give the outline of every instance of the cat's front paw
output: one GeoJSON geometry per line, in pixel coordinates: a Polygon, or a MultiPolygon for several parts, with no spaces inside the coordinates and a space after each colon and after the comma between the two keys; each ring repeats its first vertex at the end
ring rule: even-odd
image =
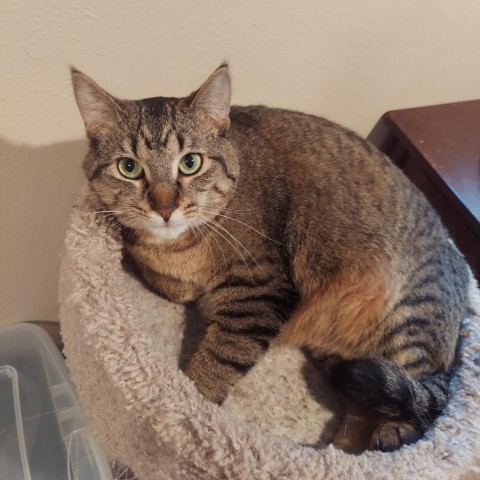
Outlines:
{"type": "Polygon", "coordinates": [[[227,395],[225,380],[216,376],[214,369],[204,364],[204,365],[195,357],[185,371],[185,373],[194,383],[200,394],[206,399],[219,405],[223,403],[227,395]]]}
{"type": "Polygon", "coordinates": [[[195,375],[187,369],[186,375],[193,380],[197,389],[202,396],[207,400],[220,405],[225,401],[226,395],[222,388],[219,388],[210,382],[205,382],[203,378],[195,377],[195,375]]]}
{"type": "Polygon", "coordinates": [[[370,440],[370,449],[388,452],[395,450],[406,444],[410,444],[416,442],[423,434],[413,424],[406,422],[391,420],[385,420],[379,424],[373,433],[370,440]]]}

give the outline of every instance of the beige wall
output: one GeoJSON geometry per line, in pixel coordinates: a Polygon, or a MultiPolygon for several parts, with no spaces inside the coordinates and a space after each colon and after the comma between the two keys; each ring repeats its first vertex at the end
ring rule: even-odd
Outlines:
{"type": "Polygon", "coordinates": [[[94,2],[90,0],[16,0],[2,3],[0,14],[0,166],[0,324],[29,319],[56,319],[56,291],[63,231],[72,202],[82,178],[79,165],[85,149],[83,127],[72,96],[67,68],[70,62],[90,75],[114,94],[130,98],[160,95],[183,95],[194,89],[222,59],[229,58],[234,78],[234,102],[243,104],[260,103],[297,109],[325,116],[366,134],[382,113],[390,109],[476,98],[480,96],[480,0],[371,0],[237,1],[205,0],[173,1],[159,0],[94,2]]]}

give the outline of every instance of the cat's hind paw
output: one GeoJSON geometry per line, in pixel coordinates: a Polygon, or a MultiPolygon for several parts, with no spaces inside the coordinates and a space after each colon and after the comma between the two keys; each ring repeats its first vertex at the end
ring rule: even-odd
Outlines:
{"type": "Polygon", "coordinates": [[[373,433],[370,442],[370,449],[379,451],[388,452],[395,450],[406,444],[410,444],[416,442],[423,434],[411,423],[393,420],[385,420],[379,424],[373,433]]]}

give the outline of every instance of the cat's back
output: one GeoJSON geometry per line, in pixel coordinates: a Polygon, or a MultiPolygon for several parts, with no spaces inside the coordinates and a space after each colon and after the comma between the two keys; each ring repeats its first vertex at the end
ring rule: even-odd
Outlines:
{"type": "Polygon", "coordinates": [[[231,125],[229,135],[233,139],[247,135],[251,137],[268,137],[276,141],[275,146],[279,147],[284,146],[289,146],[295,135],[301,134],[304,137],[314,133],[317,140],[319,135],[324,136],[331,135],[336,128],[343,128],[330,121],[321,117],[316,116],[292,110],[278,108],[274,108],[261,105],[252,105],[250,106],[232,106],[230,114],[231,125]]]}
{"type": "Polygon", "coordinates": [[[229,135],[232,139],[246,134],[258,136],[268,136],[278,141],[277,145],[291,146],[293,139],[297,147],[299,139],[303,143],[315,140],[315,142],[324,141],[328,142],[334,140],[338,141],[342,137],[360,138],[348,129],[334,122],[322,117],[298,111],[279,108],[268,107],[263,105],[253,105],[249,106],[232,106],[230,113],[231,125],[229,135]],[[301,139],[297,137],[301,134],[301,139]]]}
{"type": "Polygon", "coordinates": [[[362,175],[372,180],[372,174],[384,178],[392,178],[404,188],[409,188],[409,183],[387,157],[380,152],[372,145],[354,132],[336,123],[321,117],[290,110],[260,106],[234,106],[231,111],[231,125],[229,136],[236,145],[237,149],[247,157],[255,157],[255,164],[275,162],[279,172],[284,172],[283,167],[293,174],[297,171],[305,172],[314,177],[331,176],[342,177],[342,183],[359,180],[362,175]]]}
{"type": "Polygon", "coordinates": [[[331,246],[332,251],[340,251],[342,246],[351,251],[395,250],[397,254],[412,255],[414,250],[428,249],[434,244],[448,248],[448,236],[435,212],[420,192],[386,156],[354,132],[324,118],[293,111],[258,106],[232,107],[230,136],[236,147],[247,172],[243,177],[247,187],[255,181],[255,188],[268,188],[268,195],[260,196],[264,202],[280,205],[288,198],[292,230],[304,231],[314,238],[322,239],[323,247],[331,246]],[[274,188],[279,183],[281,188],[274,188]]]}
{"type": "Polygon", "coordinates": [[[295,111],[258,106],[232,107],[230,137],[248,171],[270,186],[279,180],[291,188],[293,201],[315,204],[335,205],[344,220],[349,218],[364,219],[368,223],[374,219],[380,222],[398,220],[414,198],[419,207],[426,204],[425,199],[394,164],[371,144],[352,131],[324,118],[295,111]]]}

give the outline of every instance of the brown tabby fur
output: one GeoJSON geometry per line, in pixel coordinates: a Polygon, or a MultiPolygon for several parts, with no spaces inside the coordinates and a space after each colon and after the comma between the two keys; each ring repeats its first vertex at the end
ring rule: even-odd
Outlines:
{"type": "MultiPolygon", "coordinates": [[[[300,113],[258,106],[230,108],[230,78],[226,65],[219,67],[198,91],[185,98],[163,98],[129,101],[115,99],[82,73],[72,70],[75,93],[91,145],[83,166],[103,212],[113,216],[124,234],[125,245],[146,281],[161,295],[177,303],[197,302],[208,320],[206,332],[186,371],[204,397],[221,404],[234,382],[254,365],[273,340],[307,348],[316,358],[324,359],[333,384],[371,420],[367,435],[369,448],[391,450],[417,439],[441,412],[447,402],[449,370],[454,357],[460,320],[466,307],[467,267],[430,205],[387,158],[356,134],[324,119],[300,113]],[[122,177],[116,164],[124,156],[141,163],[145,176],[135,180],[122,177]],[[177,164],[186,153],[202,154],[202,168],[190,177],[179,173],[177,164]],[[162,220],[165,211],[173,211],[170,219],[162,220]]],[[[342,429],[336,443],[349,449],[347,431],[342,429]]]]}

